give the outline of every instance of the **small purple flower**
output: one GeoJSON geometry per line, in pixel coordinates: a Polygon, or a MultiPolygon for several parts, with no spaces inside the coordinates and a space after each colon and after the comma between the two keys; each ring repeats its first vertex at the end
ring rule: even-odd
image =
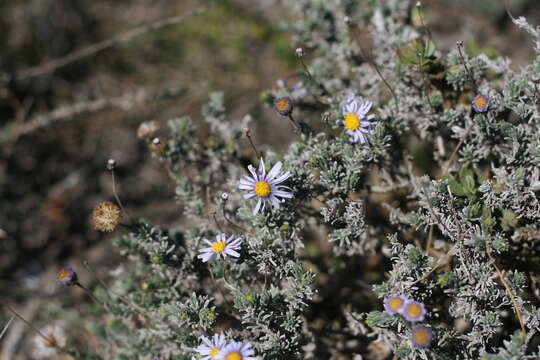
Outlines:
{"type": "Polygon", "coordinates": [[[258,198],[258,201],[253,211],[254,215],[258,213],[261,208],[264,209],[266,204],[270,205],[274,208],[279,209],[281,204],[284,200],[279,198],[292,198],[293,196],[291,192],[283,190],[292,190],[289,188],[280,184],[286,180],[291,176],[291,172],[287,172],[282,175],[278,175],[282,167],[282,162],[277,162],[267,174],[266,173],[264,162],[261,157],[257,173],[253,166],[249,164],[248,169],[252,176],[244,176],[244,178],[239,181],[239,189],[249,191],[244,196],[245,199],[258,198]]]}
{"type": "Polygon", "coordinates": [[[490,105],[491,101],[491,97],[487,95],[481,95],[483,94],[479,95],[478,95],[473,99],[472,104],[473,109],[478,112],[486,112],[488,109],[490,105]]]}
{"type": "Polygon", "coordinates": [[[345,119],[336,121],[336,125],[343,125],[348,135],[351,135],[350,142],[354,143],[359,142],[362,144],[367,144],[368,140],[366,135],[371,134],[374,132],[371,128],[373,123],[369,120],[374,119],[374,115],[367,115],[373,104],[371,101],[365,101],[361,96],[357,102],[356,96],[352,95],[346,100],[346,104],[342,108],[342,113],[345,119]]]}
{"type": "Polygon", "coordinates": [[[420,349],[424,349],[430,346],[433,336],[433,332],[431,328],[426,326],[416,326],[412,328],[410,338],[410,342],[413,347],[420,349]]]}
{"type": "Polygon", "coordinates": [[[57,273],[57,275],[56,280],[58,284],[70,286],[68,285],[74,285],[77,281],[77,275],[73,268],[71,266],[67,266],[63,268],[57,273]]]}
{"type": "Polygon", "coordinates": [[[199,250],[200,254],[196,256],[204,262],[208,262],[214,255],[217,259],[221,256],[224,260],[228,256],[235,257],[239,257],[240,255],[236,250],[240,250],[240,246],[243,239],[232,236],[231,235],[228,239],[224,233],[216,235],[216,241],[212,242],[206,239],[202,240],[210,246],[199,250]]]}
{"type": "Polygon", "coordinates": [[[424,304],[420,302],[415,301],[409,298],[405,303],[401,309],[400,313],[405,317],[405,319],[411,322],[418,322],[424,320],[426,314],[426,310],[424,304]]]}
{"type": "Polygon", "coordinates": [[[212,360],[217,359],[217,357],[224,347],[227,346],[225,336],[222,334],[215,334],[211,340],[204,336],[201,337],[202,344],[197,347],[198,348],[193,349],[198,352],[199,355],[201,355],[200,360],[212,360]]]}
{"type": "Polygon", "coordinates": [[[288,97],[283,97],[275,99],[274,104],[274,110],[278,113],[283,116],[288,116],[292,113],[293,109],[293,104],[292,100],[288,97]]]}
{"type": "Polygon", "coordinates": [[[401,295],[393,295],[384,299],[384,308],[387,313],[391,315],[394,315],[402,310],[405,304],[408,300],[405,296],[401,295]]]}
{"type": "Polygon", "coordinates": [[[251,344],[242,342],[233,342],[224,347],[221,351],[219,355],[218,353],[217,359],[222,360],[256,360],[255,353],[253,349],[251,348],[251,344]]]}

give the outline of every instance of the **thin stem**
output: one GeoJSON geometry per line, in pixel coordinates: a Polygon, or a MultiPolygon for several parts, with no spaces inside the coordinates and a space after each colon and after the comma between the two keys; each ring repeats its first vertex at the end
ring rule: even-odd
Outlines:
{"type": "Polygon", "coordinates": [[[508,283],[504,277],[504,274],[499,268],[496,264],[495,259],[491,253],[490,247],[485,250],[487,251],[488,256],[491,260],[494,267],[501,282],[506,289],[507,293],[511,300],[517,317],[521,328],[526,338],[527,338],[526,334],[527,334],[521,311],[518,305],[514,295],[508,283]]]}
{"type": "Polygon", "coordinates": [[[222,203],[222,213],[223,217],[226,221],[227,222],[234,227],[244,232],[252,233],[252,231],[250,231],[239,225],[238,225],[228,218],[226,214],[226,205],[227,199],[224,199],[222,203]]]}
{"type": "Polygon", "coordinates": [[[256,156],[257,156],[257,159],[261,159],[261,156],[254,143],[251,136],[250,130],[251,129],[248,128],[244,129],[245,136],[247,137],[251,145],[251,146],[254,151],[256,156]]]}
{"type": "Polygon", "coordinates": [[[12,322],[15,318],[15,315],[13,315],[5,326],[0,334],[0,339],[2,339],[4,335],[7,331],[7,330],[12,322]]]}
{"type": "Polygon", "coordinates": [[[221,233],[223,233],[223,229],[221,227],[221,225],[220,225],[216,216],[216,211],[213,211],[211,214],[216,225],[218,229],[221,233]]]}
{"type": "Polygon", "coordinates": [[[129,214],[127,212],[123,206],[123,205],[120,199],[116,190],[116,185],[114,167],[111,167],[110,170],[111,173],[112,187],[113,194],[115,198],[118,205],[122,211],[124,213],[130,218],[129,214]]]}
{"type": "Polygon", "coordinates": [[[478,94],[478,88],[474,78],[472,75],[472,73],[468,67],[462,51],[463,47],[463,41],[458,41],[457,44],[458,50],[460,57],[461,60],[464,66],[476,94],[477,92],[478,94]]]}
{"type": "Polygon", "coordinates": [[[322,91],[324,95],[329,95],[328,91],[326,89],[322,84],[315,80],[315,79],[310,72],[307,66],[303,60],[302,57],[299,57],[299,59],[302,65],[310,80],[319,87],[322,91]]]}
{"type": "Polygon", "coordinates": [[[460,140],[453,151],[449,159],[445,165],[443,169],[443,176],[447,174],[451,165],[455,158],[459,149],[464,142],[468,136],[473,126],[473,122],[471,124],[466,131],[464,135],[460,140]]]}
{"type": "Polygon", "coordinates": [[[106,309],[106,305],[94,296],[88,288],[87,288],[79,282],[76,282],[75,285],[83,290],[93,301],[102,306],[106,309]]]}
{"type": "Polygon", "coordinates": [[[419,72],[421,72],[423,80],[424,85],[424,89],[432,114],[436,112],[435,111],[429,94],[429,86],[426,75],[423,71],[422,67],[422,54],[418,53],[417,55],[418,61],[418,68],[419,72]]]}
{"type": "Polygon", "coordinates": [[[53,342],[51,342],[51,337],[46,335],[40,330],[38,329],[31,323],[22,316],[9,306],[10,305],[5,304],[5,307],[19,319],[25,323],[29,328],[35,332],[54,347],[55,348],[67,355],[72,356],[74,355],[69,351],[64,348],[59,346],[53,342]]]}

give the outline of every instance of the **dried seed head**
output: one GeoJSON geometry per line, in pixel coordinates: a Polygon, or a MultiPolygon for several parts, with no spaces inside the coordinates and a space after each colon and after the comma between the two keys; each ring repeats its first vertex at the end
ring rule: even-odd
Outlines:
{"type": "Polygon", "coordinates": [[[304,50],[300,47],[296,49],[295,52],[297,57],[303,57],[304,55],[304,50]]]}
{"type": "Polygon", "coordinates": [[[119,223],[120,218],[121,214],[119,207],[114,204],[110,202],[101,202],[98,206],[94,208],[92,215],[92,223],[95,229],[101,231],[110,232],[116,229],[119,223]]]}
{"type": "Polygon", "coordinates": [[[229,196],[229,194],[225,192],[224,191],[221,195],[221,199],[224,201],[228,200],[229,196]]]}
{"type": "Polygon", "coordinates": [[[145,122],[141,123],[137,131],[137,135],[139,139],[144,140],[153,137],[159,129],[159,127],[156,122],[152,121],[147,121],[149,122],[145,122]]]}

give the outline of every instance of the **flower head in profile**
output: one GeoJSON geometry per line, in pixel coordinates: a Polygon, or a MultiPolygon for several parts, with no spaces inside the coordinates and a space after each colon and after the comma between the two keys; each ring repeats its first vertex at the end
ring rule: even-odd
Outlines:
{"type": "Polygon", "coordinates": [[[367,135],[371,134],[374,132],[371,128],[373,124],[370,120],[374,118],[374,115],[367,115],[374,103],[365,100],[361,97],[357,99],[353,94],[346,101],[345,105],[342,108],[342,113],[345,119],[336,121],[336,125],[343,125],[347,133],[351,136],[350,141],[354,143],[359,142],[363,145],[368,143],[367,135]]]}
{"type": "Polygon", "coordinates": [[[258,172],[252,165],[247,166],[251,174],[251,177],[247,176],[240,180],[239,189],[249,191],[244,196],[245,199],[257,198],[257,203],[252,214],[256,214],[268,204],[274,208],[279,209],[284,198],[292,198],[291,189],[281,184],[291,176],[290,171],[280,175],[279,173],[282,167],[282,162],[277,162],[267,174],[262,157],[259,164],[258,172]]]}
{"type": "Polygon", "coordinates": [[[66,340],[65,333],[62,327],[58,324],[50,324],[39,330],[41,334],[36,334],[33,339],[34,345],[33,358],[40,359],[47,359],[58,354],[58,350],[66,345],[66,340]]]}
{"type": "Polygon", "coordinates": [[[217,359],[217,357],[220,353],[223,348],[227,345],[225,337],[223,334],[214,334],[213,339],[209,339],[203,335],[200,339],[203,343],[194,349],[200,356],[201,354],[200,360],[212,360],[217,359]]]}
{"type": "Polygon", "coordinates": [[[73,268],[71,266],[67,266],[63,268],[57,273],[56,279],[57,283],[61,285],[67,285],[67,286],[76,284],[77,282],[77,275],[73,268]]]}
{"type": "Polygon", "coordinates": [[[480,112],[486,112],[488,109],[490,105],[491,101],[491,97],[487,95],[480,94],[475,97],[472,102],[472,106],[475,111],[480,112]]]}
{"type": "Polygon", "coordinates": [[[253,349],[251,348],[251,344],[243,342],[232,342],[223,348],[217,358],[217,359],[222,360],[256,360],[255,353],[253,349]]]}
{"type": "Polygon", "coordinates": [[[395,315],[395,314],[400,312],[404,306],[408,299],[404,296],[400,295],[393,295],[384,299],[384,307],[386,312],[391,315],[395,315]]]}
{"type": "Polygon", "coordinates": [[[110,232],[116,229],[119,223],[121,214],[119,207],[114,204],[110,202],[103,202],[94,208],[92,215],[92,222],[95,229],[106,232],[110,232]]]}
{"type": "Polygon", "coordinates": [[[405,319],[411,322],[416,322],[423,321],[427,312],[423,303],[419,302],[409,299],[405,303],[401,309],[400,313],[405,317],[405,319]]]}
{"type": "Polygon", "coordinates": [[[203,239],[204,242],[210,246],[199,250],[200,254],[196,256],[204,262],[208,262],[214,255],[217,259],[221,257],[224,259],[228,256],[234,257],[238,257],[241,255],[236,251],[240,249],[240,246],[243,239],[241,237],[236,239],[234,235],[227,238],[226,234],[223,233],[216,236],[216,241],[212,242],[206,239],[203,239]]]}
{"type": "Polygon", "coordinates": [[[412,328],[410,339],[411,346],[416,348],[423,349],[429,347],[433,337],[433,332],[431,328],[426,326],[416,326],[412,328]]]}
{"type": "Polygon", "coordinates": [[[292,100],[288,97],[283,97],[275,99],[274,104],[274,110],[278,113],[283,116],[288,116],[292,113],[293,109],[293,104],[292,100]]]}

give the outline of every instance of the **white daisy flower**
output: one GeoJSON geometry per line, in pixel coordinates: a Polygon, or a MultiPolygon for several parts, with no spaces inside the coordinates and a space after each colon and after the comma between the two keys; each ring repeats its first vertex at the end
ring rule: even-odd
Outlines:
{"type": "Polygon", "coordinates": [[[235,239],[234,234],[227,239],[226,234],[223,233],[216,236],[216,241],[212,242],[206,239],[202,240],[210,246],[199,250],[200,253],[197,257],[201,259],[203,262],[207,262],[215,255],[216,258],[222,257],[224,259],[228,256],[234,257],[238,257],[241,255],[235,250],[239,250],[241,243],[243,239],[240,237],[235,239]]]}
{"type": "Polygon", "coordinates": [[[249,192],[244,195],[244,199],[259,198],[253,212],[254,215],[258,213],[260,209],[264,209],[266,204],[270,205],[274,208],[279,209],[281,203],[285,200],[279,198],[291,198],[293,197],[292,193],[284,190],[291,190],[290,188],[280,184],[293,175],[289,171],[279,176],[279,174],[282,167],[282,162],[277,162],[267,174],[266,173],[264,162],[262,157],[259,164],[258,172],[252,165],[247,166],[252,176],[244,176],[244,178],[240,180],[238,188],[242,190],[246,190],[249,192]]]}
{"type": "Polygon", "coordinates": [[[335,124],[344,126],[348,134],[351,135],[350,141],[354,143],[359,142],[362,144],[367,144],[368,140],[366,135],[375,132],[371,128],[373,124],[370,120],[374,118],[374,115],[367,115],[373,104],[371,101],[367,101],[360,97],[357,102],[356,96],[352,95],[346,100],[346,104],[342,108],[342,112],[345,120],[338,120],[335,124]]]}
{"type": "Polygon", "coordinates": [[[65,333],[62,327],[58,324],[51,324],[39,330],[47,338],[45,338],[40,334],[36,334],[33,339],[34,345],[33,357],[37,359],[48,359],[58,354],[59,352],[59,348],[63,348],[66,344],[66,340],[65,333]]]}
{"type": "Polygon", "coordinates": [[[251,348],[251,344],[242,342],[233,342],[224,347],[216,359],[223,360],[256,360],[255,353],[253,349],[251,348]]]}
{"type": "Polygon", "coordinates": [[[227,346],[225,336],[222,334],[215,334],[211,340],[204,336],[201,337],[202,344],[195,348],[199,355],[203,355],[199,360],[212,360],[217,359],[217,357],[223,348],[227,346]]]}

